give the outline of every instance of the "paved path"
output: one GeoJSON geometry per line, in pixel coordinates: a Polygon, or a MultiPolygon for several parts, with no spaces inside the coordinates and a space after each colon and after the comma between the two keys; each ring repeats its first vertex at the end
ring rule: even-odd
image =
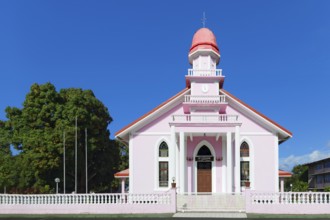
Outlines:
{"type": "Polygon", "coordinates": [[[232,212],[178,212],[173,215],[174,218],[247,218],[247,217],[246,213],[232,212]]]}

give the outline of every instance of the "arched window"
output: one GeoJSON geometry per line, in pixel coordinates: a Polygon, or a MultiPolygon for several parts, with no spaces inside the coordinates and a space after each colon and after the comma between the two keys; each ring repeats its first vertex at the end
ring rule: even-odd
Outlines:
{"type": "Polygon", "coordinates": [[[244,141],[241,145],[240,150],[240,157],[249,157],[249,145],[245,142],[244,141]]]}
{"type": "Polygon", "coordinates": [[[166,143],[166,142],[163,141],[160,145],[159,150],[159,157],[168,157],[168,147],[166,143]]]}
{"type": "Polygon", "coordinates": [[[169,183],[168,181],[169,179],[169,160],[168,155],[169,157],[169,151],[167,143],[163,141],[159,146],[159,152],[158,165],[159,183],[159,187],[168,187],[169,183]]]}
{"type": "Polygon", "coordinates": [[[197,154],[199,156],[208,156],[212,155],[210,150],[207,146],[203,145],[199,150],[197,154]]]}
{"type": "Polygon", "coordinates": [[[245,142],[243,142],[240,147],[240,154],[241,160],[240,165],[241,171],[241,186],[250,187],[250,170],[249,145],[245,142]]]}

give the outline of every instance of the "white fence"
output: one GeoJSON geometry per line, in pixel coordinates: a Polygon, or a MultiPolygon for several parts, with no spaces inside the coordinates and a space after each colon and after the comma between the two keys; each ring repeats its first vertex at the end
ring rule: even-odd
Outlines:
{"type": "Polygon", "coordinates": [[[178,211],[219,211],[238,212],[257,213],[282,214],[330,214],[330,193],[316,192],[287,192],[283,193],[259,192],[247,190],[241,194],[192,194],[176,195],[175,190],[171,189],[170,191],[165,193],[143,194],[66,194],[26,195],[0,194],[0,214],[116,214],[139,213],[174,213],[178,211]]]}
{"type": "Polygon", "coordinates": [[[262,192],[246,191],[246,212],[251,213],[261,213],[284,214],[330,214],[330,193],[322,192],[294,192],[272,193],[262,192]]]}
{"type": "Polygon", "coordinates": [[[26,195],[4,194],[0,195],[0,214],[74,214],[83,213],[106,214],[135,213],[174,213],[176,210],[176,205],[175,190],[170,190],[169,192],[156,194],[55,194],[33,195],[26,195]]]}

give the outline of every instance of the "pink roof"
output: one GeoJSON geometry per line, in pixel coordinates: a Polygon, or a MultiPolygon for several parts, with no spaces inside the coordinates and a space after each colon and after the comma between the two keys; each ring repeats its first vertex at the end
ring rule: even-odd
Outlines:
{"type": "Polygon", "coordinates": [[[125,170],[120,171],[114,174],[115,177],[118,178],[128,178],[129,176],[129,169],[125,169],[125,170]]]}
{"type": "Polygon", "coordinates": [[[291,177],[292,175],[292,173],[288,172],[289,171],[279,170],[279,177],[291,177]]]}
{"type": "Polygon", "coordinates": [[[207,28],[201,28],[194,34],[191,47],[189,53],[189,54],[199,49],[211,49],[217,53],[220,54],[216,41],[216,38],[212,31],[207,28]]]}

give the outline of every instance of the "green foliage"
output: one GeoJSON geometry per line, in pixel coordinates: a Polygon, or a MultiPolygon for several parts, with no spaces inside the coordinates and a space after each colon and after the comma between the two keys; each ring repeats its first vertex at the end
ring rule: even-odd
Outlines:
{"type": "Polygon", "coordinates": [[[287,180],[285,186],[286,191],[291,191],[291,183],[292,185],[292,191],[299,192],[309,191],[308,190],[308,167],[306,166],[300,165],[296,165],[292,170],[292,177],[287,180]]]}
{"type": "Polygon", "coordinates": [[[7,186],[14,192],[35,193],[47,193],[54,192],[55,184],[54,179],[58,176],[61,180],[59,191],[63,191],[63,136],[65,132],[66,156],[66,192],[74,191],[75,124],[75,117],[77,117],[78,127],[77,131],[78,147],[78,193],[85,192],[85,127],[88,131],[88,179],[89,191],[100,192],[109,192],[114,173],[118,170],[121,149],[117,143],[109,138],[110,133],[107,128],[112,120],[107,108],[95,96],[92,91],[73,88],[63,89],[58,92],[51,83],[41,84],[33,84],[23,103],[23,108],[7,107],[6,111],[7,121],[0,121],[0,187],[7,186]],[[20,151],[19,155],[13,157],[10,153],[10,145],[20,151]]]}
{"type": "Polygon", "coordinates": [[[324,188],[324,192],[330,192],[330,186],[328,186],[324,188]]]}

